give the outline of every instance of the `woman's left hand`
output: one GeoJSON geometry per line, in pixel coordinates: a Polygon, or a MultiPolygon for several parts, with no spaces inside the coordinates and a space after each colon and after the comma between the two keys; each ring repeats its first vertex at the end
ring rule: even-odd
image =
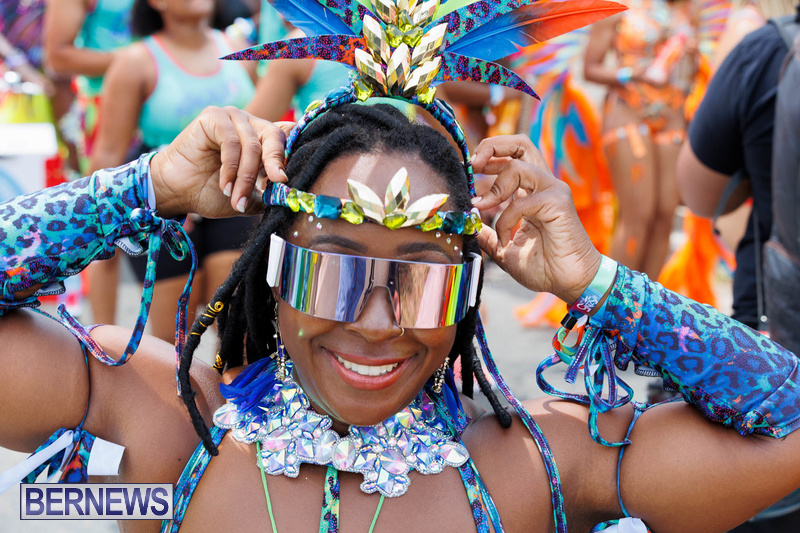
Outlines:
{"type": "Polygon", "coordinates": [[[509,199],[510,203],[497,219],[494,230],[485,226],[478,237],[481,248],[502,268],[525,287],[538,292],[549,292],[569,303],[575,302],[588,286],[599,269],[601,256],[591,242],[577,215],[569,186],[553,176],[539,151],[526,135],[491,137],[480,144],[473,158],[474,173],[496,174],[497,178],[489,191],[472,202],[479,209],[492,208],[509,199]]]}

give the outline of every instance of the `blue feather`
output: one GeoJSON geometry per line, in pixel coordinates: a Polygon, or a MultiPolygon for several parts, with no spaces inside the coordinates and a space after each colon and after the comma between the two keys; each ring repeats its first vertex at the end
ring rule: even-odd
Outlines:
{"type": "Polygon", "coordinates": [[[546,40],[586,25],[626,9],[622,4],[604,0],[568,0],[556,2],[536,2],[498,16],[472,31],[451,42],[443,50],[470,57],[492,61],[508,56],[527,46],[546,40]]]}
{"type": "MultiPolygon", "coordinates": [[[[445,49],[469,33],[494,19],[529,3],[530,0],[476,0],[443,15],[429,23],[424,29],[426,32],[435,26],[446,23],[447,29],[445,36],[445,49]]],[[[468,3],[469,0],[462,0],[468,3]]]]}
{"type": "Polygon", "coordinates": [[[524,24],[529,22],[527,18],[521,17],[516,11],[499,16],[473,31],[468,33],[451,45],[444,49],[449,52],[488,61],[494,61],[517,52],[527,43],[523,40],[524,24]]]}
{"type": "Polygon", "coordinates": [[[220,383],[219,388],[223,396],[237,405],[242,412],[246,412],[252,409],[264,397],[275,392],[277,383],[274,372],[271,366],[274,362],[269,358],[265,358],[248,365],[230,384],[220,383]]]}
{"type": "Polygon", "coordinates": [[[351,28],[332,12],[315,0],[269,0],[271,5],[283,15],[291,24],[300,29],[309,37],[320,35],[353,35],[351,28]]]}

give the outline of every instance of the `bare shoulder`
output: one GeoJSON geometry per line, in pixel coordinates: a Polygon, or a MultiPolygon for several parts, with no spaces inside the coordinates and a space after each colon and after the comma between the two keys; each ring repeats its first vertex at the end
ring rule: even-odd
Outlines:
{"type": "Polygon", "coordinates": [[[138,64],[142,66],[146,63],[153,63],[152,55],[145,43],[141,41],[137,41],[119,49],[115,55],[115,61],[124,65],[133,65],[138,64]]]}
{"type": "Polygon", "coordinates": [[[107,83],[126,83],[132,85],[144,94],[149,94],[157,81],[157,68],[151,52],[143,42],[139,41],[131,44],[115,52],[114,58],[106,75],[107,83]]]}
{"type": "MultiPolygon", "coordinates": [[[[126,447],[121,472],[123,479],[132,481],[160,479],[174,483],[199,442],[186,408],[176,390],[174,347],[168,343],[145,335],[138,350],[124,366],[111,367],[94,360],[90,361],[91,395],[87,429],[98,436],[126,447]]],[[[191,375],[196,402],[208,425],[213,411],[224,403],[219,391],[220,376],[211,366],[197,360],[192,366],[191,375]]],[[[92,331],[93,336],[112,358],[118,359],[125,350],[131,330],[115,326],[101,326],[92,331]]]]}
{"type": "MultiPolygon", "coordinates": [[[[589,409],[581,404],[550,398],[539,398],[525,403],[526,408],[536,422],[553,457],[560,478],[568,520],[578,530],[589,529],[600,521],[620,517],[616,496],[616,467],[619,449],[602,446],[592,440],[588,429],[589,409]]],[[[463,439],[483,478],[494,497],[502,517],[517,517],[521,520],[552,521],[552,510],[549,477],[540,447],[520,418],[514,413],[511,428],[502,428],[493,413],[487,413],[474,421],[466,430],[463,439]]],[[[632,417],[632,408],[626,407],[601,415],[598,425],[602,436],[608,440],[620,440],[624,437],[632,417]]]]}

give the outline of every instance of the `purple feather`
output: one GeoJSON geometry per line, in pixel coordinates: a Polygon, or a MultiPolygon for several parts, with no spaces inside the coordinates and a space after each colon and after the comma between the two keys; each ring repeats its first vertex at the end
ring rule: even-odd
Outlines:
{"type": "Polygon", "coordinates": [[[297,38],[274,42],[256,46],[233,53],[222,58],[228,60],[262,60],[285,59],[303,59],[307,58],[320,59],[342,63],[353,68],[354,62],[354,53],[356,48],[366,49],[362,38],[348,35],[321,35],[321,36],[297,38]]]}
{"type": "Polygon", "coordinates": [[[518,90],[539,99],[534,90],[520,77],[509,69],[498,64],[449,52],[443,52],[440,70],[435,81],[440,83],[447,81],[474,81],[505,86],[518,90]]]}

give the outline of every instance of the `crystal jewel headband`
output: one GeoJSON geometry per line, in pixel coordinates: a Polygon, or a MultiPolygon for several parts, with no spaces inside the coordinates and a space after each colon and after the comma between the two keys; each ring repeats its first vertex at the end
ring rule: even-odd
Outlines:
{"type": "Polygon", "coordinates": [[[383,200],[367,186],[359,182],[348,180],[348,193],[351,198],[345,199],[323,195],[318,195],[292,188],[282,183],[271,183],[264,192],[263,199],[266,206],[284,206],[295,212],[306,212],[319,218],[332,219],[341,218],[353,224],[361,224],[367,219],[391,229],[415,227],[425,231],[439,230],[451,234],[475,235],[481,231],[482,224],[478,211],[474,209],[468,212],[460,211],[438,211],[447,201],[448,196],[444,194],[432,194],[419,199],[409,205],[410,197],[410,183],[406,169],[400,168],[388,185],[383,200]]]}

